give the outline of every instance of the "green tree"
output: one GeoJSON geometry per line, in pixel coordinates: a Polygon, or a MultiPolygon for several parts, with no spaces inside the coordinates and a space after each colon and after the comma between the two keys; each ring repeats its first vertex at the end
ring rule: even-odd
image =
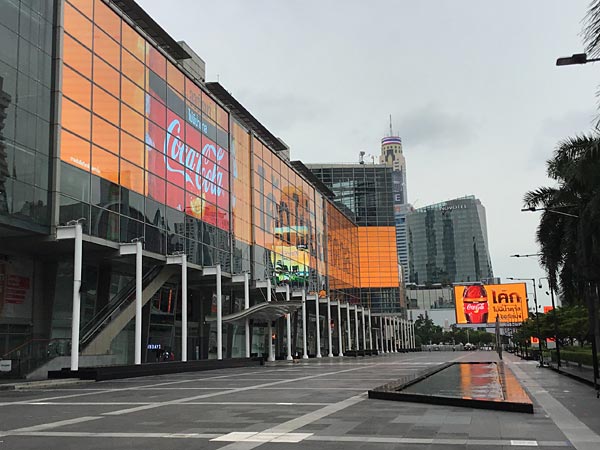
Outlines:
{"type": "MultiPolygon", "coordinates": [[[[443,334],[440,326],[435,325],[433,321],[428,317],[422,316],[424,315],[419,315],[416,320],[414,324],[415,337],[423,344],[435,343],[436,344],[441,342],[443,334]]],[[[417,342],[417,339],[414,341],[417,342]]]]}

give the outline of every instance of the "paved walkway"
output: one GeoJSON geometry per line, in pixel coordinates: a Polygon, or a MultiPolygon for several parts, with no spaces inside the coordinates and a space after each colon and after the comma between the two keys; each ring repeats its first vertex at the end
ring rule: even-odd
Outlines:
{"type": "Polygon", "coordinates": [[[0,449],[20,450],[46,448],[77,449],[109,449],[119,448],[153,450],[181,448],[248,450],[259,447],[263,450],[300,448],[325,450],[330,449],[434,449],[438,450],[522,448],[600,450],[600,402],[591,388],[547,369],[537,368],[535,362],[523,362],[509,354],[506,361],[532,395],[535,406],[535,415],[367,399],[367,390],[403,376],[451,360],[496,360],[494,352],[430,352],[411,354],[399,354],[362,358],[326,358],[295,364],[280,362],[265,367],[233,369],[122,380],[48,389],[0,392],[0,449]]]}

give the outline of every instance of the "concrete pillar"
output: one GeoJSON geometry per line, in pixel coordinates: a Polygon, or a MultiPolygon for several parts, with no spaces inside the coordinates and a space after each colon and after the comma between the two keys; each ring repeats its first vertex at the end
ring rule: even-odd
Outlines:
{"type": "Polygon", "coordinates": [[[356,346],[355,346],[357,351],[360,350],[359,328],[358,319],[358,305],[354,305],[355,326],[355,332],[356,346]]]}
{"type": "Polygon", "coordinates": [[[332,338],[331,317],[331,304],[330,299],[331,298],[327,297],[327,318],[328,340],[328,357],[333,357],[332,346],[332,338]]]}
{"type": "MultiPolygon", "coordinates": [[[[250,358],[251,353],[250,344],[250,331],[249,318],[245,318],[245,352],[246,358],[250,358]]],[[[249,273],[245,272],[244,275],[244,309],[249,309],[250,305],[249,306],[250,301],[249,288],[249,273]]]]}
{"type": "Polygon", "coordinates": [[[379,316],[380,331],[381,349],[383,354],[388,353],[386,352],[385,339],[385,322],[383,316],[379,316]]]}
{"type": "Polygon", "coordinates": [[[320,315],[319,298],[317,293],[313,296],[315,297],[316,325],[316,357],[318,358],[322,358],[321,351],[320,328],[320,315]]]}
{"type": "Polygon", "coordinates": [[[366,350],[367,349],[366,330],[365,310],[364,306],[361,307],[362,323],[362,327],[363,345],[363,349],[366,350]]]}
{"type": "Polygon", "coordinates": [[[216,265],[216,281],[217,321],[217,359],[222,361],[222,296],[222,288],[221,269],[221,265],[216,265]]]}
{"type": "Polygon", "coordinates": [[[347,336],[347,351],[351,351],[352,349],[351,325],[350,310],[350,304],[346,302],[346,316],[347,336]]]}
{"type": "MultiPolygon", "coordinates": [[[[181,362],[187,362],[188,321],[187,308],[188,303],[187,266],[187,256],[182,253],[181,258],[182,300],[182,315],[181,324],[182,328],[181,343],[181,362]]],[[[141,254],[140,256],[140,266],[141,264],[141,254]]],[[[141,253],[141,244],[140,246],[140,255],[141,253]]],[[[140,290],[141,288],[141,281],[140,283],[140,290]]],[[[141,307],[140,309],[140,316],[141,314],[141,307]]]]}
{"type": "MultiPolygon", "coordinates": [[[[291,339],[291,320],[290,313],[287,313],[286,316],[287,338],[287,355],[286,359],[289,360],[293,360],[291,353],[291,348],[292,344],[291,339]]],[[[290,300],[290,286],[286,284],[286,293],[285,291],[286,297],[286,301],[289,302],[290,300]]]]}
{"type": "Polygon", "coordinates": [[[337,328],[338,332],[338,345],[339,349],[338,356],[342,357],[343,355],[343,346],[342,329],[341,308],[341,302],[338,298],[337,303],[337,310],[338,324],[337,328]]]}
{"type": "Polygon", "coordinates": [[[308,359],[307,346],[307,325],[306,320],[307,322],[306,305],[306,291],[304,288],[302,291],[302,315],[303,347],[303,354],[302,359],[308,359]]]}

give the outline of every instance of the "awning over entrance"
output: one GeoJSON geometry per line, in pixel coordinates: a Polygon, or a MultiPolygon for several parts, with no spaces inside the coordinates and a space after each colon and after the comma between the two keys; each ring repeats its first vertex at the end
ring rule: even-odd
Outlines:
{"type": "MultiPolygon", "coordinates": [[[[228,315],[224,315],[222,318],[223,323],[232,323],[244,321],[247,318],[262,322],[266,322],[275,320],[285,315],[293,312],[302,307],[302,302],[298,300],[284,301],[274,301],[260,303],[250,307],[250,308],[228,315]]],[[[212,316],[205,319],[206,322],[216,322],[216,317],[212,316]]]]}

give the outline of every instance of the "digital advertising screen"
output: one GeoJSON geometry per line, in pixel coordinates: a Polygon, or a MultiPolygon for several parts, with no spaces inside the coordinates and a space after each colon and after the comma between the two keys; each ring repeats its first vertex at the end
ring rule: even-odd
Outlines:
{"type": "Polygon", "coordinates": [[[456,324],[494,324],[498,316],[500,324],[510,324],[519,323],[528,318],[528,309],[525,283],[513,283],[509,284],[500,284],[486,285],[482,284],[460,285],[455,285],[454,290],[456,310],[456,324]]]}

